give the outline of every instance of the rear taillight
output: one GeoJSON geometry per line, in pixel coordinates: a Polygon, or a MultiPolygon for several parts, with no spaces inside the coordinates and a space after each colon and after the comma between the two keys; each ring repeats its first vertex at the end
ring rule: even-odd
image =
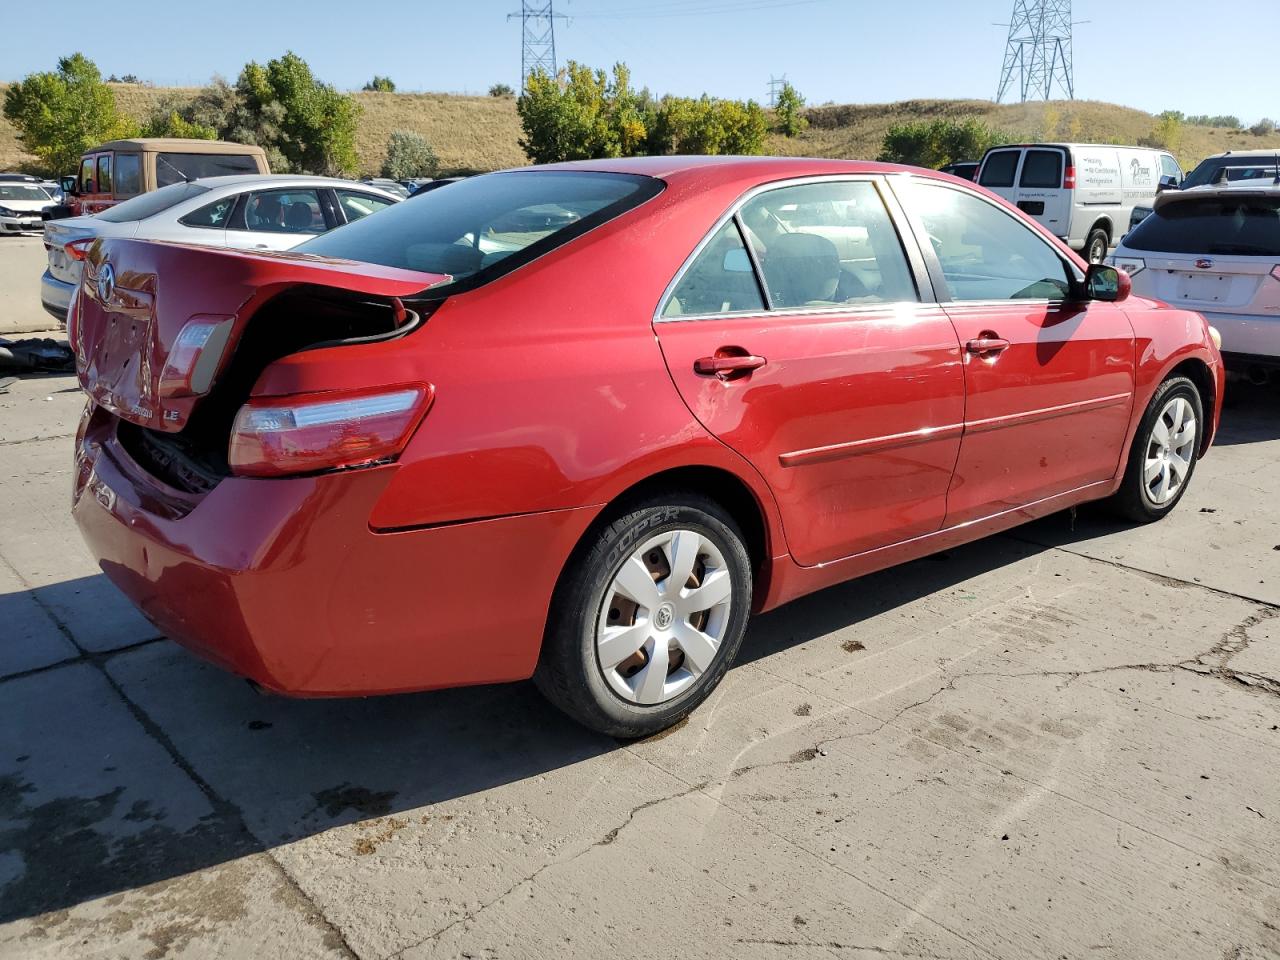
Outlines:
{"type": "Polygon", "coordinates": [[[1062,188],[1072,190],[1076,188],[1076,174],[1074,166],[1066,166],[1062,188]]]}
{"type": "Polygon", "coordinates": [[[374,390],[334,392],[254,399],[241,408],[235,420],[229,444],[228,461],[233,473],[240,476],[273,477],[364,465],[398,457],[431,404],[433,389],[426,384],[408,384],[374,390]]]}
{"type": "Polygon", "coordinates": [[[208,392],[221,361],[234,324],[235,317],[219,316],[200,316],[192,319],[182,328],[169,352],[158,386],[159,396],[168,398],[201,396],[208,392]]]}
{"type": "Polygon", "coordinates": [[[1271,275],[1276,279],[1280,280],[1280,264],[1279,264],[1272,268],[1271,275]]]}
{"type": "Polygon", "coordinates": [[[90,237],[75,240],[67,242],[63,247],[65,253],[72,259],[78,261],[84,261],[95,238],[90,237]]]}

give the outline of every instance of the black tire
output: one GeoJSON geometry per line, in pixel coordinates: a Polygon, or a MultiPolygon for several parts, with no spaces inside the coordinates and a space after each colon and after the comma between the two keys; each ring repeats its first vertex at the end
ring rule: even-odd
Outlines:
{"type": "Polygon", "coordinates": [[[711,693],[734,660],[749,620],[752,592],[752,569],[742,534],[732,517],[718,503],[700,495],[677,493],[650,498],[626,507],[625,512],[595,530],[570,561],[553,598],[540,659],[534,678],[539,691],[554,705],[588,728],[617,738],[632,739],[651,735],[680,722],[711,693]],[[731,578],[732,597],[723,635],[711,665],[670,701],[646,706],[623,699],[604,679],[597,657],[596,626],[609,587],[621,567],[645,540],[668,531],[690,529],[710,539],[722,556],[731,578]]]}
{"type": "Polygon", "coordinates": [[[1101,263],[1108,253],[1110,245],[1110,238],[1106,230],[1101,227],[1095,227],[1090,231],[1082,254],[1088,263],[1101,263]]]}
{"type": "Polygon", "coordinates": [[[1148,523],[1162,518],[1176,506],[1189,486],[1195,470],[1203,438],[1204,422],[1203,406],[1198,390],[1192,381],[1184,377],[1172,377],[1161,384],[1155,392],[1141,420],[1130,450],[1122,484],[1111,500],[1111,505],[1122,517],[1138,523],[1148,523]],[[1154,503],[1147,490],[1143,475],[1145,462],[1153,441],[1153,433],[1157,419],[1170,401],[1180,396],[1190,404],[1195,416],[1195,436],[1189,468],[1176,493],[1164,503],[1154,503]]]}

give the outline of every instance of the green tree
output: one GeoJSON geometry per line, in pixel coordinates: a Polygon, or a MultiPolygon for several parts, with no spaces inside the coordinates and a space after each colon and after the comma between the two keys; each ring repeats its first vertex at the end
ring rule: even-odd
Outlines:
{"type": "Polygon", "coordinates": [[[355,146],[356,130],[360,109],[353,97],[339,93],[333,86],[317,81],[306,62],[291,51],[263,65],[252,61],[243,68],[235,87],[239,102],[235,109],[237,139],[258,144],[279,155],[285,169],[298,172],[340,175],[354,171],[358,162],[355,146]]]}
{"type": "Polygon", "coordinates": [[[386,157],[382,169],[382,176],[398,180],[425,177],[435,177],[439,169],[439,159],[425,137],[413,131],[397,130],[392,133],[388,141],[386,157]]]}
{"type": "Polygon", "coordinates": [[[617,105],[630,97],[628,72],[622,64],[615,64],[612,83],[604,70],[594,70],[575,61],[569,61],[555,78],[543,71],[535,71],[527,79],[525,92],[516,102],[524,133],[520,145],[533,163],[547,163],[568,160],[623,156],[623,133],[615,125],[619,116],[617,105]]]}
{"type": "Polygon", "coordinates": [[[515,91],[510,85],[503,83],[497,83],[489,88],[488,95],[497,98],[507,98],[515,96],[515,91]]]}
{"type": "Polygon", "coordinates": [[[389,76],[374,75],[372,79],[361,88],[365,91],[392,93],[396,91],[396,86],[389,76]]]}
{"type": "Polygon", "coordinates": [[[219,138],[216,129],[188,121],[176,110],[153,113],[141,131],[141,135],[147,137],[166,137],[214,140],[219,138]]]}
{"type": "Polygon", "coordinates": [[[778,132],[788,137],[797,136],[808,127],[808,120],[800,114],[806,102],[804,98],[788,80],[783,85],[776,99],[775,114],[778,132]]]}
{"type": "Polygon", "coordinates": [[[1178,150],[1181,144],[1183,133],[1183,114],[1178,111],[1164,111],[1156,117],[1157,121],[1148,140],[1154,145],[1165,148],[1175,154],[1178,150]]]}
{"type": "Polygon", "coordinates": [[[8,88],[4,100],[3,115],[14,125],[24,149],[36,156],[45,172],[54,175],[65,174],[77,168],[82,153],[104,141],[134,133],[133,123],[118,113],[113,93],[103,81],[95,64],[79,53],[59,59],[56,71],[31,74],[8,88]]]}
{"type": "Polygon", "coordinates": [[[952,162],[979,159],[987,148],[995,144],[1000,138],[990,127],[973,117],[961,120],[941,119],[896,125],[885,136],[878,160],[919,166],[935,169],[952,162]]]}

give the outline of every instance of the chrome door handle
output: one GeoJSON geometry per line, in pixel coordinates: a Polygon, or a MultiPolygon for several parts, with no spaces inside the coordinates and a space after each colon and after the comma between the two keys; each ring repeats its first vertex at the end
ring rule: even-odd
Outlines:
{"type": "Polygon", "coordinates": [[[1005,350],[1011,345],[1007,339],[996,337],[981,337],[967,341],[966,348],[969,353],[978,355],[992,353],[999,353],[1005,350]]]}

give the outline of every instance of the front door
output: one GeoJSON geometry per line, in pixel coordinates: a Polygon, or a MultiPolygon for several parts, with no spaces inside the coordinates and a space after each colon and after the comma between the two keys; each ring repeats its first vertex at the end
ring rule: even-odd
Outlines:
{"type": "Polygon", "coordinates": [[[1121,460],[1134,397],[1135,349],[1132,326],[1118,304],[1077,299],[1079,272],[1040,234],[997,205],[971,192],[913,179],[895,187],[932,246],[931,259],[950,300],[943,304],[954,325],[963,351],[966,401],[964,436],[948,500],[947,525],[961,524],[1114,477],[1121,460]]]}
{"type": "Polygon", "coordinates": [[[824,180],[777,187],[752,197],[718,229],[684,271],[662,308],[654,327],[676,386],[702,425],[752,463],[768,482],[778,502],[788,547],[797,562],[810,566],[938,530],[945,516],[947,491],[958,451],[963,413],[962,367],[958,341],[944,311],[918,294],[908,253],[920,267],[919,250],[904,247],[875,180],[824,180]]]}

